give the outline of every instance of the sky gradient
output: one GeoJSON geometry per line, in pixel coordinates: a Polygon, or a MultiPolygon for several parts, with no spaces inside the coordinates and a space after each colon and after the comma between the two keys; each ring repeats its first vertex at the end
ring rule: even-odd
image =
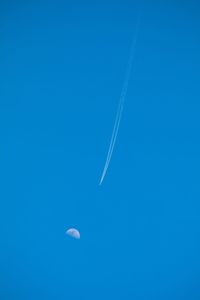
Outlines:
{"type": "Polygon", "coordinates": [[[196,1],[82,1],[8,1],[0,1],[0,174],[1,178],[0,199],[0,221],[1,231],[0,254],[0,300],[54,299],[65,300],[93,299],[154,300],[200,300],[200,294],[200,141],[200,92],[199,88],[200,52],[200,4],[196,1]],[[127,65],[132,41],[139,12],[141,19],[134,61],[118,137],[110,166],[101,187],[99,183],[105,161],[127,65]],[[80,240],[73,240],[64,233],[71,227],[79,228],[81,235],[80,240]]]}

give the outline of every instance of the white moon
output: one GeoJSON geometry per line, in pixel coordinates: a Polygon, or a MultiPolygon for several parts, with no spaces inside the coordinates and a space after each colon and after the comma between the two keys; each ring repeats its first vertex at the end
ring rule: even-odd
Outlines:
{"type": "Polygon", "coordinates": [[[68,235],[76,239],[80,239],[80,233],[77,229],[73,228],[71,228],[67,230],[66,233],[68,235]]]}

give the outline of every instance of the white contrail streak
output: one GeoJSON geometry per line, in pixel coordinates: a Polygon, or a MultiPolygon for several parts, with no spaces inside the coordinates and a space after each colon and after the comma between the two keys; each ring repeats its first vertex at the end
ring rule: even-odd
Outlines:
{"type": "Polygon", "coordinates": [[[136,29],[135,37],[134,37],[131,49],[130,56],[128,64],[125,78],[122,90],[119,101],[118,108],[116,116],[112,134],[106,159],[106,160],[102,174],[99,185],[101,185],[107,172],[113,152],[118,133],[119,128],[123,110],[125,99],[127,92],[130,77],[134,56],[136,43],[137,39],[139,23],[139,18],[138,21],[136,29]]]}

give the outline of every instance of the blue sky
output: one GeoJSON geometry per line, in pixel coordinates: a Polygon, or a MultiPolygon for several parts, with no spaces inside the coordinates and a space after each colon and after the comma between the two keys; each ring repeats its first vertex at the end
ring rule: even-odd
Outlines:
{"type": "Polygon", "coordinates": [[[199,280],[200,266],[200,221],[199,217],[200,205],[199,199],[200,161],[199,119],[200,111],[199,73],[200,65],[200,7],[197,1],[131,1],[0,1],[0,134],[1,205],[0,214],[1,235],[0,254],[0,299],[6,300],[19,299],[61,299],[76,300],[80,299],[195,300],[200,298],[199,280]],[[98,186],[104,164],[126,69],[132,39],[140,10],[142,15],[134,62],[118,138],[110,166],[103,185],[98,186]],[[72,240],[64,234],[68,227],[77,227],[81,233],[81,240],[72,240]]]}

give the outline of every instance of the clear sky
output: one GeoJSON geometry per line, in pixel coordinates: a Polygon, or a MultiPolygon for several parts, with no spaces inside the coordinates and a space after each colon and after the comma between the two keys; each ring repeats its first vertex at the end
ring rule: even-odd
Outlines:
{"type": "Polygon", "coordinates": [[[0,254],[0,299],[5,300],[65,300],[93,299],[154,300],[200,300],[200,138],[200,91],[199,86],[200,54],[200,4],[196,1],[133,1],[124,0],[78,1],[59,0],[55,1],[2,1],[0,3],[0,177],[0,223],[1,231],[0,254]],[[102,186],[98,185],[104,164],[128,61],[131,44],[140,10],[142,14],[133,67],[118,137],[110,166],[102,186]],[[65,233],[69,227],[77,227],[81,233],[81,240],[70,239],[65,233]]]}

